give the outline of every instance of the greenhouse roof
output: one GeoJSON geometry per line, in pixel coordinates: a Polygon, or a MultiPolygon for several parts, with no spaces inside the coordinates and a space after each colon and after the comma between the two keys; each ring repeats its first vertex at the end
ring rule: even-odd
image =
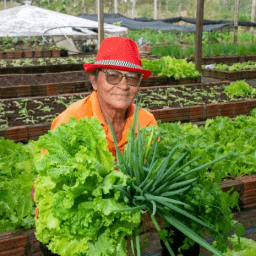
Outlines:
{"type": "MultiPolygon", "coordinates": [[[[54,35],[76,35],[85,36],[88,38],[97,38],[97,33],[94,32],[98,30],[98,22],[69,15],[58,12],[45,9],[29,5],[24,5],[0,11],[0,37],[11,36],[23,37],[28,36],[41,36],[45,32],[45,36],[54,35]],[[84,33],[77,31],[73,30],[72,27],[80,28],[84,33]],[[94,28],[94,31],[87,29],[88,28],[94,28]]],[[[109,24],[104,24],[104,28],[105,32],[114,35],[127,35],[127,28],[120,27],[109,24]]]]}

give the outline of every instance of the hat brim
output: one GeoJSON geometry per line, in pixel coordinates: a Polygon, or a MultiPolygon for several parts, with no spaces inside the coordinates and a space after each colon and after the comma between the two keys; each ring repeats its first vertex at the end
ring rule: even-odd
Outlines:
{"type": "Polygon", "coordinates": [[[90,72],[97,68],[118,69],[117,70],[129,71],[136,72],[143,74],[143,80],[147,79],[150,76],[152,72],[151,70],[147,70],[136,68],[129,67],[123,66],[108,65],[102,64],[97,64],[85,63],[87,64],[83,64],[83,66],[86,72],[90,72]]]}

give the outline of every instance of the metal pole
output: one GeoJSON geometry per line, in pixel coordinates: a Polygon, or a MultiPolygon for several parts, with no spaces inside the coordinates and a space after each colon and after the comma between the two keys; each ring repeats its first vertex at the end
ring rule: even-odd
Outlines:
{"type": "Polygon", "coordinates": [[[7,8],[6,0],[4,0],[4,5],[6,10],[7,8]]]}
{"type": "MultiPolygon", "coordinates": [[[[202,56],[202,40],[203,26],[203,22],[204,4],[204,0],[197,0],[197,6],[196,25],[196,33],[195,52],[195,63],[198,71],[201,72],[202,56]]],[[[197,82],[201,82],[201,78],[199,78],[198,77],[197,82]]]]}
{"type": "Polygon", "coordinates": [[[104,13],[103,0],[97,0],[97,7],[98,11],[97,9],[98,17],[98,50],[100,47],[100,45],[104,38],[104,13]]]}

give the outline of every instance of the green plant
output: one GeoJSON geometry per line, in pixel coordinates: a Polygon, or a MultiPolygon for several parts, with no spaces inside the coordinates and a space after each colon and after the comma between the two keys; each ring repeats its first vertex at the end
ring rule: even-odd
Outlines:
{"type": "Polygon", "coordinates": [[[248,84],[243,80],[241,80],[234,82],[230,83],[230,85],[226,86],[224,90],[225,94],[231,97],[236,96],[246,96],[254,94],[254,95],[256,94],[256,90],[251,86],[248,84]]]}
{"type": "Polygon", "coordinates": [[[176,80],[187,78],[192,78],[201,76],[200,75],[200,74],[196,69],[196,65],[192,62],[187,62],[186,59],[176,59],[169,56],[154,60],[142,59],[142,67],[146,69],[150,69],[151,70],[153,75],[162,76],[166,76],[172,78],[176,80]]]}
{"type": "Polygon", "coordinates": [[[139,224],[140,220],[140,216],[139,212],[135,213],[131,216],[128,212],[117,213],[112,211],[127,207],[125,203],[120,200],[120,192],[111,186],[114,185],[124,185],[127,181],[127,177],[121,172],[114,171],[114,158],[108,150],[106,136],[99,121],[93,117],[90,119],[87,117],[77,122],[74,118],[67,123],[69,124],[63,124],[39,139],[39,147],[48,150],[49,154],[45,154],[38,158],[36,162],[36,168],[39,174],[36,182],[35,199],[38,203],[39,215],[36,225],[36,230],[35,234],[38,240],[44,243],[49,243],[48,248],[52,251],[61,255],[69,256],[77,254],[98,255],[117,255],[126,256],[125,240],[125,236],[131,234],[133,228],[139,224]]]}
{"type": "MultiPolygon", "coordinates": [[[[139,110],[138,106],[135,111],[135,118],[130,132],[128,138],[128,143],[123,153],[119,151],[112,126],[109,120],[108,121],[114,141],[117,154],[117,167],[125,174],[132,178],[125,186],[113,186],[120,191],[124,201],[130,205],[130,211],[144,210],[143,212],[148,211],[156,228],[159,233],[161,239],[164,240],[170,254],[174,255],[163,232],[160,228],[155,218],[155,214],[159,214],[169,225],[172,225],[181,231],[190,238],[204,246],[213,253],[216,250],[204,242],[190,227],[193,226],[198,226],[206,228],[219,239],[223,241],[219,245],[222,250],[226,249],[226,243],[221,235],[208,225],[204,221],[193,216],[190,212],[193,208],[188,202],[191,198],[184,200],[192,187],[202,187],[206,184],[196,184],[200,171],[226,157],[220,158],[201,166],[197,163],[198,157],[187,160],[188,152],[185,150],[180,151],[179,145],[175,145],[171,150],[168,150],[165,157],[161,157],[157,156],[158,139],[159,135],[154,126],[140,130],[139,125],[137,128],[137,121],[139,110]],[[191,221],[192,225],[187,225],[187,220],[191,221]],[[189,166],[196,162],[195,167],[189,166]]],[[[201,199],[210,196],[205,193],[196,189],[198,194],[201,199]]],[[[229,223],[230,227],[234,226],[229,218],[225,219],[229,223]]],[[[135,229],[136,241],[138,240],[138,234],[135,229]]],[[[208,201],[207,206],[212,209],[212,204],[211,206],[208,201]]],[[[202,210],[199,215],[204,216],[202,210]]],[[[138,241],[136,244],[138,250],[139,245],[138,241]]],[[[216,255],[221,255],[217,250],[216,255]]],[[[221,210],[218,214],[224,214],[221,210]]],[[[117,213],[122,210],[116,210],[117,213]]],[[[238,201],[236,196],[235,201],[238,201]]],[[[123,209],[124,212],[128,209],[123,209]]],[[[212,222],[207,221],[208,224],[212,222]]]]}
{"type": "Polygon", "coordinates": [[[34,143],[32,143],[25,145],[1,138],[0,141],[0,188],[1,199],[0,204],[0,232],[4,232],[16,229],[17,228],[23,227],[27,229],[34,227],[34,212],[35,206],[31,199],[30,195],[34,179],[35,171],[33,159],[35,154],[39,153],[34,143]]]}

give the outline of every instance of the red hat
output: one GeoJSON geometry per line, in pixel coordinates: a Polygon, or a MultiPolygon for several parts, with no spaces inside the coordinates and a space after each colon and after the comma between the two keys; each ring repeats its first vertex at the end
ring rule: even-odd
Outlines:
{"type": "Polygon", "coordinates": [[[89,72],[96,68],[100,68],[115,69],[127,71],[132,71],[144,74],[143,79],[147,79],[151,75],[152,71],[142,69],[141,61],[138,49],[136,43],[132,40],[127,38],[119,37],[111,37],[103,40],[101,44],[94,64],[85,64],[83,65],[86,72],[89,72]]]}

